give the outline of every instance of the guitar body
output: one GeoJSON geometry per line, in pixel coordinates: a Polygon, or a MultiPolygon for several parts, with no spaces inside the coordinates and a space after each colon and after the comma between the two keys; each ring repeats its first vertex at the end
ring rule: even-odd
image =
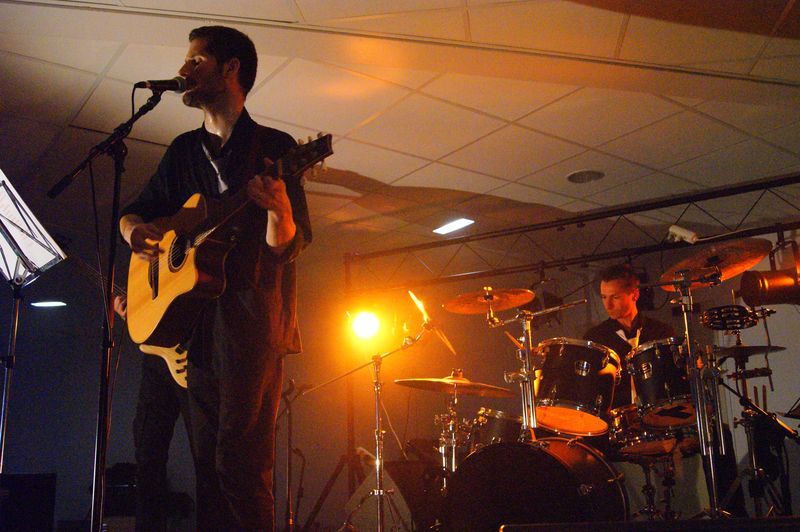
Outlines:
{"type": "Polygon", "coordinates": [[[160,244],[162,253],[148,261],[132,254],[128,277],[128,315],[127,320],[130,336],[135,343],[160,346],[174,346],[186,340],[204,303],[221,295],[225,287],[224,261],[234,244],[206,237],[198,246],[192,245],[192,235],[208,216],[208,201],[201,194],[193,194],[175,215],[153,221],[165,234],[160,244]]]}
{"type": "Polygon", "coordinates": [[[176,345],[172,347],[161,347],[152,345],[140,344],[139,349],[144,353],[161,357],[166,363],[172,377],[178,385],[183,388],[187,388],[187,377],[186,368],[188,356],[188,352],[180,345],[176,345]]]}

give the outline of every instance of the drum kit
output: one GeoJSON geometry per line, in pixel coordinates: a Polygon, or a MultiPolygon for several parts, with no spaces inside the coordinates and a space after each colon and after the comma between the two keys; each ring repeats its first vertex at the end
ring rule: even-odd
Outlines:
{"type": "Polygon", "coordinates": [[[631,517],[623,478],[612,462],[623,461],[641,465],[645,475],[646,506],[633,515],[653,519],[675,519],[678,515],[670,506],[672,460],[678,452],[683,456],[701,453],[710,465],[709,518],[724,517],[715,488],[715,457],[726,452],[718,391],[720,384],[738,396],[745,408],[741,422],[748,434],[750,465],[755,479],[760,469],[753,443],[758,420],[770,419],[785,436],[797,440],[797,433],[749,400],[746,380],[770,375],[768,368],[746,369],[748,358],[785,349],[774,345],[742,346],[740,330],[764,323],[773,311],[733,305],[713,308],[701,313],[703,326],[737,335],[736,346],[698,348],[691,335],[692,291],[735,277],[759,262],[771,250],[768,240],[750,239],[709,247],[670,268],[654,285],[676,294],[684,321],[684,338],[665,338],[639,345],[624,354],[594,342],[562,337],[534,341],[534,318],[586,303],[586,299],[536,311],[525,310],[534,298],[532,290],[487,288],[458,296],[442,305],[445,310],[457,314],[484,315],[490,329],[517,323],[522,329],[519,338],[510,334],[521,368],[503,375],[506,383],[519,385],[518,395],[504,388],[467,379],[460,369],[443,378],[410,378],[394,380],[398,385],[447,395],[447,412],[436,416],[442,472],[440,526],[448,530],[497,530],[502,524],[593,521],[623,521],[631,517]],[[520,397],[522,416],[482,407],[471,421],[458,417],[457,402],[463,395],[483,397],[520,397]],[[612,410],[615,386],[624,378],[632,380],[637,403],[612,410]],[[650,476],[656,464],[664,465],[664,511],[659,510],[650,476]],[[720,364],[727,359],[735,360],[736,371],[726,377],[736,382],[736,389],[725,384],[720,364]],[[501,320],[495,313],[516,308],[515,317],[501,320]]]}

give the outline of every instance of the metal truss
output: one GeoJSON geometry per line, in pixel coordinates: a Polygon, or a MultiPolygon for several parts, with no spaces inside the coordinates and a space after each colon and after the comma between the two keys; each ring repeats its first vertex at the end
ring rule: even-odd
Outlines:
{"type": "Polygon", "coordinates": [[[749,182],[595,210],[554,220],[446,240],[361,254],[348,252],[344,257],[346,291],[350,293],[402,289],[533,271],[544,275],[545,270],[558,269],[562,271],[572,266],[587,266],[591,263],[623,258],[629,260],[642,255],[691,246],[685,242],[668,242],[661,236],[653,235],[630,216],[658,210],[663,219],[663,209],[676,206],[684,206],[680,214],[674,217],[672,224],[679,224],[691,207],[700,210],[724,232],[703,239],[703,244],[800,229],[800,221],[790,221],[757,227],[744,227],[753,210],[768,197],[788,206],[800,215],[800,205],[778,189],[800,183],[800,171],[749,182]],[[543,232],[552,231],[563,233],[571,229],[583,229],[593,222],[598,225],[599,239],[596,232],[591,234],[592,248],[589,252],[566,257],[557,257],[551,254],[543,232]],[[761,191],[742,213],[736,224],[724,223],[701,205],[703,201],[736,196],[761,191]],[[647,243],[636,246],[617,246],[601,251],[604,245],[620,239],[620,233],[637,235],[647,243]],[[466,257],[479,267],[471,271],[451,273],[453,263],[466,257]],[[447,257],[436,265],[425,257],[433,252],[447,257]]]}

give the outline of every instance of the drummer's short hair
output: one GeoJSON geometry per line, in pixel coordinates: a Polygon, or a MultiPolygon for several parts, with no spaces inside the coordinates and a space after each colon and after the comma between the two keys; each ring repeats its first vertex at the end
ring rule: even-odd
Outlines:
{"type": "Polygon", "coordinates": [[[633,268],[628,263],[624,263],[611,266],[605,269],[601,272],[599,277],[601,282],[622,281],[626,289],[631,291],[639,287],[640,281],[639,277],[633,268]]]}

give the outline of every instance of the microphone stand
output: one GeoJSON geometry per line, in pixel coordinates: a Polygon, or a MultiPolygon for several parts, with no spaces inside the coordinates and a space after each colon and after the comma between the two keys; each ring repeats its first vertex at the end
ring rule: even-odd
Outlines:
{"type": "Polygon", "coordinates": [[[163,91],[153,91],[152,95],[129,120],[121,124],[103,141],[92,148],[85,159],[68,174],[61,178],[47,193],[48,197],[55,198],[75,180],[77,176],[87,168],[95,158],[102,154],[108,154],[114,160],[114,178],[111,223],[105,292],[106,302],[101,360],[100,384],[96,432],[90,529],[93,532],[100,532],[102,527],[105,484],[105,472],[109,425],[110,421],[108,417],[110,369],[114,346],[113,330],[114,320],[113,301],[117,235],[117,221],[119,216],[121,183],[127,151],[124,140],[130,133],[135,122],[151,110],[160,102],[163,91]]]}

